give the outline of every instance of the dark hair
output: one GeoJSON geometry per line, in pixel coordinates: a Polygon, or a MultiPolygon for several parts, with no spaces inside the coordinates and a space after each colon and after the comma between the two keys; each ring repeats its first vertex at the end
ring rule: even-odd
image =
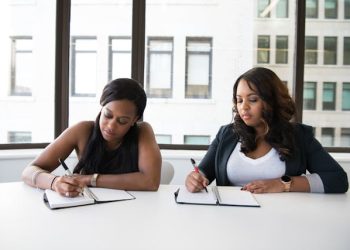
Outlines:
{"type": "MultiPolygon", "coordinates": [[[[101,110],[96,118],[93,128],[82,156],[74,169],[74,173],[90,174],[95,173],[107,174],[110,173],[122,173],[138,171],[138,127],[136,123],[129,130],[124,137],[122,143],[117,150],[119,152],[114,151],[110,152],[106,151],[106,146],[100,130],[99,121],[101,114],[101,110]]],[[[146,93],[140,84],[136,80],[125,78],[121,78],[110,81],[104,88],[100,100],[100,104],[103,106],[112,101],[119,100],[128,100],[134,103],[137,109],[137,115],[139,120],[142,117],[147,101],[146,93]]]]}
{"type": "Polygon", "coordinates": [[[237,112],[237,89],[239,82],[243,79],[247,81],[249,87],[253,90],[253,85],[257,93],[264,103],[264,106],[262,116],[267,126],[267,134],[265,135],[265,139],[272,147],[276,149],[280,156],[281,160],[284,160],[293,154],[295,147],[293,124],[290,122],[296,112],[295,103],[289,94],[287,86],[279,78],[274,72],[266,68],[260,67],[255,67],[242,74],[236,81],[233,88],[233,101],[234,105],[233,109],[234,115],[234,121],[233,125],[235,132],[239,133],[241,144],[241,149],[243,153],[247,153],[256,149],[256,133],[254,129],[246,125],[237,112]]]}

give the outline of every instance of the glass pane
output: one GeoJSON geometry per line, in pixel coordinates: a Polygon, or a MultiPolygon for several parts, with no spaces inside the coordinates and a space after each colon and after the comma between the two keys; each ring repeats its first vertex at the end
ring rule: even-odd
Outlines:
{"type": "Polygon", "coordinates": [[[15,143],[44,143],[52,141],[54,137],[54,89],[55,73],[54,69],[55,65],[55,26],[56,1],[52,0],[42,1],[16,1],[4,0],[0,2],[0,17],[1,21],[0,44],[0,103],[0,117],[2,117],[0,125],[0,144],[15,143]]]}
{"type": "Polygon", "coordinates": [[[333,19],[337,18],[337,1],[339,0],[325,0],[325,18],[328,18],[333,19]]]}
{"type": "Polygon", "coordinates": [[[280,64],[287,63],[288,63],[288,37],[286,36],[277,36],[276,39],[276,63],[282,63],[280,64]]]}
{"type": "MultiPolygon", "coordinates": [[[[305,40],[305,59],[304,78],[305,84],[308,82],[314,82],[316,86],[315,93],[316,104],[314,109],[310,109],[310,100],[304,100],[303,122],[314,127],[317,140],[325,140],[328,146],[333,146],[338,147],[343,146],[341,128],[349,127],[350,121],[350,117],[348,113],[350,109],[350,90],[347,83],[350,83],[350,67],[344,66],[346,59],[346,37],[349,37],[350,26],[350,22],[330,19],[306,19],[305,40]],[[333,131],[331,136],[324,132],[322,128],[329,128],[333,131]]],[[[319,1],[321,10],[321,17],[326,6],[334,6],[334,1],[319,1]]],[[[343,1],[336,1],[339,5],[339,10],[343,11],[343,1]]],[[[304,85],[304,91],[311,91],[311,86],[304,85]]],[[[315,1],[306,1],[310,3],[315,1]]]]}
{"type": "Polygon", "coordinates": [[[197,136],[185,135],[184,140],[184,144],[201,145],[206,145],[210,144],[210,137],[208,136],[197,136]]]}
{"type": "Polygon", "coordinates": [[[71,52],[75,50],[76,54],[71,53],[70,78],[71,89],[77,91],[77,93],[72,92],[69,101],[69,125],[84,120],[94,120],[100,110],[99,100],[104,86],[112,79],[123,77],[131,77],[131,41],[132,15],[132,0],[113,0],[109,1],[87,0],[72,0],[70,29],[71,41],[71,52]],[[74,38],[77,39],[75,43],[74,38]]]}
{"type": "Polygon", "coordinates": [[[276,17],[281,18],[287,18],[288,16],[288,0],[279,0],[277,4],[276,13],[276,17]]]}
{"type": "Polygon", "coordinates": [[[317,18],[318,16],[318,0],[306,0],[306,18],[317,18]]]}
{"type": "Polygon", "coordinates": [[[170,135],[155,135],[157,143],[160,144],[171,144],[172,138],[172,136],[170,135]]]}
{"type": "Polygon", "coordinates": [[[344,45],[343,64],[346,65],[350,65],[350,37],[344,37],[344,45]]]}
{"type": "Polygon", "coordinates": [[[350,0],[344,0],[344,19],[350,19],[350,0]]]}
{"type": "MultiPolygon", "coordinates": [[[[252,67],[263,65],[272,69],[291,87],[293,82],[293,62],[294,46],[284,41],[294,44],[295,38],[295,1],[279,1],[237,0],[233,1],[221,0],[216,1],[208,0],[146,0],[146,43],[145,68],[148,69],[153,60],[153,51],[149,52],[148,39],[153,37],[160,38],[173,37],[173,63],[171,67],[172,77],[172,94],[166,97],[156,99],[155,92],[148,93],[148,102],[143,119],[151,124],[156,134],[171,135],[173,144],[185,144],[185,135],[199,135],[208,136],[206,140],[213,140],[220,126],[232,122],[232,90],[235,80],[242,74],[252,67]],[[280,48],[278,57],[284,62],[276,65],[276,48],[280,48]],[[281,11],[282,7],[289,14],[283,18],[276,18],[285,15],[285,11],[281,11]],[[283,37],[281,44],[277,45],[280,41],[277,37],[283,37]],[[264,17],[259,16],[264,12],[264,17]]],[[[158,89],[158,96],[164,93],[158,89]]],[[[145,73],[145,82],[149,81],[145,73]]],[[[199,140],[196,143],[207,143],[199,140]]]]}

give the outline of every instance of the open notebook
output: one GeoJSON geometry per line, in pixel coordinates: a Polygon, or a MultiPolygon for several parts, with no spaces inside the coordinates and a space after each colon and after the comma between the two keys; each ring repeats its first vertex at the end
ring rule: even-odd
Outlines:
{"type": "Polygon", "coordinates": [[[127,200],[135,199],[135,197],[130,194],[126,191],[122,190],[103,188],[88,188],[84,194],[76,197],[67,197],[63,196],[56,192],[49,189],[46,189],[44,193],[44,201],[50,209],[62,208],[79,206],[93,204],[109,202],[127,200]]]}
{"type": "Polygon", "coordinates": [[[211,205],[218,205],[237,206],[260,207],[253,194],[248,191],[242,191],[241,187],[215,186],[209,187],[207,188],[208,192],[204,190],[200,192],[193,193],[189,192],[185,186],[181,186],[175,193],[175,201],[180,204],[188,204],[211,205]]]}

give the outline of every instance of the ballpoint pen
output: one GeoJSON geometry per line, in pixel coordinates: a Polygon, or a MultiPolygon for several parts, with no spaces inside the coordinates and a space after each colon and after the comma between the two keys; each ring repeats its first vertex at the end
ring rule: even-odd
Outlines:
{"type": "MultiPolygon", "coordinates": [[[[72,173],[69,169],[67,165],[65,164],[64,160],[60,159],[59,160],[59,161],[64,169],[65,169],[65,175],[67,176],[71,176],[72,174],[72,173]]],[[[84,187],[83,190],[82,194],[86,195],[87,196],[93,197],[95,199],[96,197],[95,196],[88,187],[84,187]]]]}
{"type": "MultiPolygon", "coordinates": [[[[192,164],[194,168],[194,171],[198,173],[199,173],[199,169],[197,165],[196,164],[195,160],[192,158],[190,159],[192,164]]],[[[206,187],[205,186],[204,188],[207,193],[208,191],[206,187]]]]}

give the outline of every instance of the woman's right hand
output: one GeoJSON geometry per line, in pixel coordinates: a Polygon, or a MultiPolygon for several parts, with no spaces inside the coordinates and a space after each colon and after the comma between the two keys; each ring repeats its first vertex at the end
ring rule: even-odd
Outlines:
{"type": "Polygon", "coordinates": [[[208,179],[202,174],[199,172],[193,171],[187,176],[185,184],[188,191],[193,192],[198,192],[205,188],[209,183],[208,179]]]}
{"type": "Polygon", "coordinates": [[[63,196],[69,197],[73,197],[77,196],[83,192],[84,185],[82,187],[82,183],[78,181],[78,177],[77,179],[74,175],[72,176],[61,176],[56,178],[52,186],[52,189],[57,192],[63,196]]]}

